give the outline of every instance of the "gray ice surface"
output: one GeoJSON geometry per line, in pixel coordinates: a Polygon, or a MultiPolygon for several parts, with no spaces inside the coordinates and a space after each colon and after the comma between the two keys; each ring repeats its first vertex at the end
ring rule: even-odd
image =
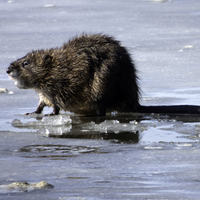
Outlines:
{"type": "MultiPolygon", "coordinates": [[[[122,42],[132,55],[138,70],[142,92],[141,104],[148,105],[191,104],[199,105],[200,89],[199,69],[200,65],[200,0],[126,0],[122,1],[88,0],[81,1],[77,0],[0,0],[0,88],[6,88],[9,92],[0,93],[0,106],[1,110],[0,119],[0,199],[85,199],[89,200],[98,199],[200,199],[200,146],[199,142],[200,134],[200,117],[196,115],[168,116],[154,115],[122,114],[114,112],[104,117],[97,118],[93,117],[89,118],[81,117],[71,113],[62,113],[58,116],[52,117],[45,117],[41,115],[24,116],[23,114],[35,110],[39,99],[33,90],[19,90],[5,73],[9,63],[24,55],[31,50],[58,47],[71,38],[84,32],[89,33],[103,33],[111,35],[122,42]],[[55,187],[44,189],[33,188],[29,189],[19,188],[11,189],[9,185],[16,182],[20,182],[26,185],[37,183],[45,181],[55,187]]],[[[50,113],[52,109],[46,109],[44,113],[50,113]]]]}

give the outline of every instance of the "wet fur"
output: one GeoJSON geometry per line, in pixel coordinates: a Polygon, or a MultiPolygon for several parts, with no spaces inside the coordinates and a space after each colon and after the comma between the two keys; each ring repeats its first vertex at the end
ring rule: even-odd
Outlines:
{"type": "Polygon", "coordinates": [[[54,114],[58,114],[60,109],[65,111],[69,111],[82,114],[93,115],[104,115],[106,112],[114,110],[121,111],[137,111],[137,107],[139,106],[139,94],[138,79],[136,74],[136,70],[129,54],[125,48],[117,41],[113,38],[108,36],[99,34],[93,35],[89,35],[83,34],[82,36],[76,37],[63,45],[62,47],[43,50],[32,51],[22,58],[17,60],[11,64],[7,71],[8,74],[16,81],[16,85],[20,88],[27,89],[34,89],[38,92],[40,101],[36,113],[41,113],[45,105],[50,106],[54,108],[54,114]],[[15,77],[11,75],[15,73],[15,77]]]}

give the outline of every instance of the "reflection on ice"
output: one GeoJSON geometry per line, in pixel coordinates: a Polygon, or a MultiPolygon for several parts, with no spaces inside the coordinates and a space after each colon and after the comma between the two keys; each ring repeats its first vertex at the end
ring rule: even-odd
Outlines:
{"type": "MultiPolygon", "coordinates": [[[[190,142],[194,143],[199,141],[199,135],[200,129],[198,123],[184,123],[181,121],[193,121],[194,117],[179,116],[179,118],[169,117],[156,115],[144,116],[135,115],[129,114],[124,114],[108,115],[104,117],[94,117],[90,118],[86,117],[82,117],[77,115],[70,115],[64,114],[62,115],[47,117],[41,116],[43,115],[37,116],[33,115],[28,117],[23,117],[23,119],[16,119],[12,121],[12,126],[18,128],[26,130],[37,130],[38,132],[46,137],[63,138],[95,139],[108,140],[115,143],[139,143],[144,145],[154,143],[186,143],[190,142]]],[[[195,117],[196,120],[200,118],[195,117]]]]}
{"type": "Polygon", "coordinates": [[[73,125],[69,124],[65,126],[56,127],[50,126],[52,127],[45,127],[45,128],[41,130],[41,133],[46,135],[47,136],[51,137],[53,135],[62,136],[62,135],[67,133],[71,131],[72,127],[72,126],[73,125]]]}
{"type": "Polygon", "coordinates": [[[133,124],[125,123],[121,123],[117,120],[105,120],[104,122],[98,123],[93,122],[83,123],[83,122],[77,125],[73,124],[73,129],[71,124],[67,126],[53,127],[45,127],[45,131],[41,132],[44,134],[49,137],[70,138],[94,139],[100,139],[109,140],[112,142],[116,143],[120,142],[127,143],[138,143],[139,141],[139,126],[137,126],[133,124]]]}

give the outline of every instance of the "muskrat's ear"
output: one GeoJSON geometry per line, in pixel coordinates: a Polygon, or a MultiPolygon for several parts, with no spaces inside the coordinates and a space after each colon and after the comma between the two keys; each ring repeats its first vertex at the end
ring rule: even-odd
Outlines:
{"type": "Polygon", "coordinates": [[[44,63],[47,64],[51,62],[52,58],[52,56],[51,56],[47,54],[47,55],[44,56],[44,63]]]}

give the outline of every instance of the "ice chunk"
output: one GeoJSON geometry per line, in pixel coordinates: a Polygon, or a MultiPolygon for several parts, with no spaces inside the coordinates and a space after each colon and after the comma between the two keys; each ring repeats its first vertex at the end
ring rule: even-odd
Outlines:
{"type": "Polygon", "coordinates": [[[55,116],[52,116],[47,118],[43,118],[42,120],[27,122],[28,123],[23,123],[19,120],[18,119],[14,119],[12,122],[12,125],[15,127],[24,127],[41,126],[61,126],[67,124],[71,124],[72,122],[71,118],[69,117],[71,116],[64,116],[59,115],[55,116]]]}
{"type": "Polygon", "coordinates": [[[154,146],[145,146],[144,149],[153,150],[159,150],[164,149],[164,147],[154,146]]]}
{"type": "Polygon", "coordinates": [[[12,122],[12,126],[15,127],[19,127],[20,128],[24,126],[24,125],[20,120],[16,119],[15,118],[12,122]]]}
{"type": "Polygon", "coordinates": [[[117,120],[105,120],[105,121],[99,124],[94,123],[96,122],[91,122],[84,125],[84,132],[86,128],[87,129],[101,132],[102,133],[112,132],[116,133],[123,132],[134,132],[138,131],[139,128],[140,127],[134,124],[126,123],[121,123],[117,120]]]}
{"type": "Polygon", "coordinates": [[[72,125],[70,124],[63,126],[59,126],[53,127],[55,126],[49,126],[42,129],[41,128],[41,133],[44,134],[44,135],[49,137],[54,136],[54,137],[56,136],[60,136],[62,135],[70,132],[72,128],[72,125]]]}
{"type": "Polygon", "coordinates": [[[13,94],[15,93],[12,91],[7,90],[9,89],[4,88],[0,88],[0,93],[4,93],[13,94]]]}
{"type": "Polygon", "coordinates": [[[52,116],[47,118],[40,119],[42,120],[37,120],[33,119],[33,118],[28,119],[29,121],[28,122],[24,119],[23,123],[21,120],[17,119],[13,120],[12,122],[12,126],[14,127],[26,129],[34,129],[39,130],[39,132],[49,137],[53,135],[55,136],[57,135],[61,135],[65,133],[67,133],[71,131],[72,127],[71,122],[72,124],[72,118],[71,120],[70,116],[65,116],[60,115],[56,116],[52,116]],[[31,119],[31,122],[30,120],[31,119]]]}
{"type": "Polygon", "coordinates": [[[45,125],[50,125],[59,126],[67,124],[71,124],[72,122],[71,118],[69,117],[71,116],[64,116],[64,117],[60,115],[56,115],[58,116],[49,117],[45,119],[45,118],[42,119],[42,123],[45,125]]]}
{"type": "Polygon", "coordinates": [[[12,122],[12,126],[21,128],[25,127],[24,128],[32,127],[45,126],[60,126],[68,124],[71,124],[72,122],[71,118],[69,117],[71,116],[65,116],[60,115],[56,116],[53,116],[46,118],[41,119],[43,120],[31,121],[32,122],[23,123],[19,120],[18,119],[14,119],[12,122]]]}
{"type": "Polygon", "coordinates": [[[8,89],[4,88],[0,88],[0,93],[8,93],[9,92],[8,89]]]}
{"type": "Polygon", "coordinates": [[[117,111],[113,111],[112,113],[111,111],[111,116],[115,116],[119,113],[117,111]]]}
{"type": "Polygon", "coordinates": [[[49,8],[51,8],[56,6],[53,4],[47,4],[43,6],[49,8]]]}
{"type": "Polygon", "coordinates": [[[8,185],[1,185],[0,188],[1,193],[7,193],[9,189],[9,192],[23,192],[32,191],[38,189],[47,189],[54,188],[54,186],[45,181],[42,181],[38,183],[19,182],[15,182],[8,185]]]}
{"type": "Polygon", "coordinates": [[[152,2],[160,3],[164,3],[168,0],[149,0],[152,2]]]}

